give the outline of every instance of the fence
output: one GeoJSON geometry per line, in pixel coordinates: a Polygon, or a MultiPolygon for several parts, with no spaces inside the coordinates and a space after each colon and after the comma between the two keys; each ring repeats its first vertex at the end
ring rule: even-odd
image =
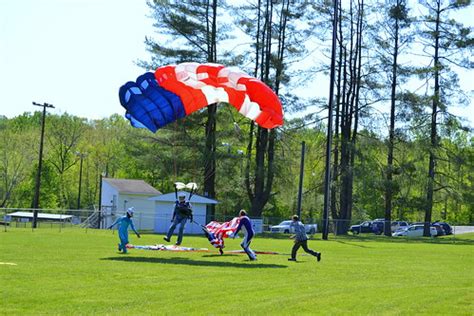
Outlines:
{"type": "MultiPolygon", "coordinates": [[[[37,229],[56,229],[60,231],[73,228],[86,230],[91,229],[104,229],[111,225],[115,219],[123,214],[112,214],[106,211],[93,210],[45,209],[38,209],[37,229]]],[[[388,224],[390,228],[390,233],[394,233],[400,228],[406,227],[411,224],[415,224],[418,228],[415,233],[419,235],[419,228],[425,224],[423,222],[411,223],[400,221],[386,221],[382,220],[370,221],[346,220],[334,220],[330,219],[328,225],[329,233],[333,239],[348,235],[352,238],[366,238],[370,236],[383,235],[388,224]]],[[[0,230],[5,231],[20,229],[32,229],[32,221],[34,209],[6,208],[0,208],[0,230]]],[[[167,231],[172,214],[171,209],[170,212],[163,215],[147,214],[136,211],[134,218],[135,227],[140,231],[161,234],[167,231]]],[[[267,236],[279,236],[280,234],[291,233],[289,218],[269,217],[263,217],[253,220],[257,233],[263,233],[267,236]]],[[[449,235],[453,238],[462,238],[462,234],[474,232],[474,224],[466,225],[458,225],[454,223],[449,223],[452,230],[449,235]]],[[[194,222],[201,224],[205,224],[213,220],[221,222],[228,221],[238,214],[233,215],[218,215],[214,218],[203,216],[194,216],[194,222]]],[[[321,233],[322,227],[322,221],[303,218],[308,234],[321,233]]],[[[184,233],[189,234],[202,234],[201,226],[188,224],[184,233]]],[[[434,234],[434,228],[431,228],[433,237],[441,234],[440,229],[434,234]]],[[[411,240],[409,235],[400,234],[402,239],[411,240]]]]}

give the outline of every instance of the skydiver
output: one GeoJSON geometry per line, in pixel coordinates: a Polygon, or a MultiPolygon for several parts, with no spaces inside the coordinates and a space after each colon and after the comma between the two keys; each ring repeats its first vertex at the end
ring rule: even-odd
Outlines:
{"type": "Polygon", "coordinates": [[[242,209],[239,213],[240,221],[238,226],[236,230],[233,235],[233,239],[241,229],[244,233],[244,237],[242,243],[240,244],[248,256],[251,261],[253,261],[257,260],[255,252],[251,249],[250,248],[250,244],[252,239],[255,234],[252,223],[250,219],[247,215],[246,211],[242,209]]]}
{"type": "Polygon", "coordinates": [[[118,251],[122,251],[123,253],[127,253],[127,249],[126,246],[129,242],[128,237],[128,227],[130,226],[137,236],[139,238],[141,238],[140,234],[136,230],[132,219],[134,211],[134,210],[133,206],[127,210],[126,215],[123,216],[116,219],[116,220],[113,224],[108,227],[108,229],[113,229],[111,228],[118,224],[118,232],[120,240],[120,242],[118,245],[118,251]]]}
{"type": "Polygon", "coordinates": [[[182,193],[178,198],[178,199],[175,203],[175,205],[171,221],[172,223],[169,228],[169,230],[167,234],[164,238],[165,241],[170,242],[172,236],[175,229],[178,224],[180,225],[178,233],[178,237],[176,245],[181,245],[183,237],[184,230],[187,219],[190,219],[191,223],[193,221],[192,208],[191,204],[185,200],[186,196],[182,193]]]}

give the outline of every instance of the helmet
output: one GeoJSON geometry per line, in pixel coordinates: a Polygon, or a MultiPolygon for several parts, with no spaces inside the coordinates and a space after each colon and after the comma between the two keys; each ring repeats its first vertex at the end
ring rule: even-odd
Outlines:
{"type": "Polygon", "coordinates": [[[127,214],[130,214],[128,215],[133,216],[133,214],[135,210],[134,211],[134,207],[130,207],[129,209],[128,207],[127,214]]]}
{"type": "Polygon", "coordinates": [[[186,195],[182,194],[181,193],[178,197],[179,200],[184,200],[186,197],[186,195]]]}

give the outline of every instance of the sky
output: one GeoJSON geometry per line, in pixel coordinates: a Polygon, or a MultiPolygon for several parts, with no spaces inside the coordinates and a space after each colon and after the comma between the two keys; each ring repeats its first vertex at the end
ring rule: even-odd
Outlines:
{"type": "MultiPolygon", "coordinates": [[[[152,26],[153,20],[147,16],[150,12],[145,0],[0,0],[0,90],[2,97],[0,104],[0,114],[10,118],[24,113],[41,110],[31,102],[52,104],[56,107],[47,111],[56,114],[66,113],[90,119],[98,119],[108,117],[114,113],[125,114],[118,100],[118,90],[125,82],[133,80],[146,71],[135,64],[137,60],[148,60],[150,56],[145,47],[144,41],[146,36],[157,38],[152,26]]],[[[463,116],[470,121],[470,126],[474,126],[474,103],[466,109],[454,109],[455,114],[463,116]]],[[[472,73],[466,75],[461,83],[464,89],[473,89],[472,73]]],[[[308,86],[309,93],[315,88],[308,86]]],[[[469,11],[474,14],[473,7],[469,11]]]]}
{"type": "Polygon", "coordinates": [[[66,112],[75,115],[92,119],[97,119],[107,117],[114,113],[124,114],[118,98],[118,88],[146,71],[135,65],[136,60],[149,58],[144,43],[145,36],[153,35],[152,19],[148,18],[149,11],[145,1],[131,0],[0,0],[0,85],[3,97],[0,103],[0,114],[11,118],[27,111],[40,110],[32,102],[53,104],[56,108],[48,111],[59,114],[66,112]]]}

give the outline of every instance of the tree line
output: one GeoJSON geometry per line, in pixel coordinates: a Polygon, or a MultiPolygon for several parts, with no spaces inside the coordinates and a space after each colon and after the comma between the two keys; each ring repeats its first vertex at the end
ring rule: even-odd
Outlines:
{"type": "MultiPolygon", "coordinates": [[[[127,121],[117,114],[101,120],[89,120],[68,115],[47,115],[45,157],[40,205],[44,208],[77,208],[79,169],[81,156],[83,161],[82,206],[97,205],[100,176],[144,179],[162,192],[171,192],[175,181],[194,181],[201,185],[201,194],[218,199],[221,203],[211,210],[211,216],[230,214],[241,208],[247,208],[252,216],[287,217],[296,210],[299,174],[301,141],[306,143],[302,215],[311,220],[321,220],[323,201],[327,98],[316,94],[308,96],[298,92],[302,85],[315,86],[314,90],[329,91],[318,81],[328,76],[332,20],[336,17],[337,37],[332,156],[330,217],[342,220],[336,229],[344,234],[351,220],[372,218],[399,219],[430,222],[434,219],[473,223],[474,206],[473,183],[473,130],[450,112],[451,106],[469,105],[468,93],[460,90],[458,74],[461,68],[472,69],[472,30],[453,19],[453,13],[468,9],[471,1],[422,1],[416,4],[401,0],[385,1],[340,1],[335,15],[331,1],[256,0],[239,6],[215,0],[190,2],[154,1],[148,2],[158,39],[147,37],[145,41],[152,58],[138,63],[150,70],[165,64],[190,61],[219,63],[237,66],[268,84],[281,98],[286,115],[285,126],[272,131],[259,127],[225,104],[216,104],[161,129],[155,134],[130,127],[127,121]]],[[[3,207],[30,207],[33,188],[41,114],[36,112],[0,120],[2,160],[0,202],[3,207]]]]}

